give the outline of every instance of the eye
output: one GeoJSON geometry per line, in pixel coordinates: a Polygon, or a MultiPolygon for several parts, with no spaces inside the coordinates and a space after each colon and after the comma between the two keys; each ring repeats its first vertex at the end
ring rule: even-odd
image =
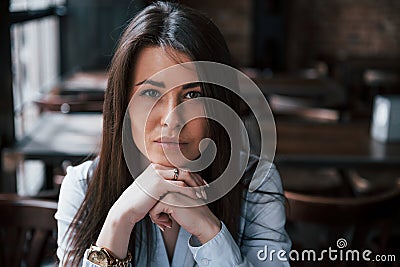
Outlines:
{"type": "Polygon", "coordinates": [[[191,91],[189,92],[184,96],[189,99],[197,98],[202,96],[201,92],[195,91],[191,91]]]}
{"type": "Polygon", "coordinates": [[[155,98],[160,96],[160,94],[157,90],[153,89],[145,89],[147,90],[143,90],[140,95],[146,96],[150,97],[155,98]]]}

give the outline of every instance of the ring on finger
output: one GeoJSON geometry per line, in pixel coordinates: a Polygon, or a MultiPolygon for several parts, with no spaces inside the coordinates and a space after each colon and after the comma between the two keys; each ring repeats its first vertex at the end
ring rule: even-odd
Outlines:
{"type": "Polygon", "coordinates": [[[179,169],[178,168],[174,168],[173,173],[174,171],[174,180],[177,180],[179,176],[179,169]]]}

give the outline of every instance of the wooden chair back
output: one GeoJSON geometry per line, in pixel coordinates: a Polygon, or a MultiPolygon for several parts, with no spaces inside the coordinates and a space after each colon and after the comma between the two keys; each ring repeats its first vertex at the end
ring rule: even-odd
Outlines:
{"type": "MultiPolygon", "coordinates": [[[[394,186],[386,191],[373,195],[358,197],[334,197],[314,196],[285,191],[285,195],[287,199],[287,217],[289,224],[304,223],[318,226],[317,228],[323,226],[331,232],[326,235],[329,239],[328,242],[334,242],[339,238],[343,237],[344,232],[337,232],[340,227],[353,230],[350,236],[349,245],[352,249],[363,249],[373,247],[378,252],[387,252],[393,249],[389,245],[392,231],[397,228],[394,226],[399,218],[400,204],[400,179],[394,186]],[[375,238],[372,244],[368,235],[375,234],[375,238]]],[[[293,244],[295,248],[298,245],[294,239],[293,244]]],[[[299,234],[298,232],[291,235],[295,236],[299,234]]],[[[301,243],[301,239],[296,241],[301,243]]],[[[317,246],[317,244],[310,244],[317,246]]]]}
{"type": "Polygon", "coordinates": [[[0,212],[1,216],[0,223],[0,266],[22,266],[33,267],[40,266],[46,248],[47,242],[52,235],[57,232],[57,224],[54,215],[57,209],[57,203],[53,201],[44,200],[22,197],[12,194],[0,194],[0,212]]]}
{"type": "Polygon", "coordinates": [[[375,195],[359,197],[328,197],[308,195],[286,191],[285,195],[288,201],[288,209],[287,216],[289,221],[295,221],[312,222],[324,224],[345,224],[359,222],[364,222],[384,218],[396,213],[396,209],[400,206],[400,179],[393,187],[388,190],[375,195]]]}

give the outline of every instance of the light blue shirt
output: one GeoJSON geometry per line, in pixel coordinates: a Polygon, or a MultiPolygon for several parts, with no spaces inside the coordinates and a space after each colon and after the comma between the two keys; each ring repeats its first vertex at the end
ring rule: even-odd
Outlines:
{"type": "MultiPolygon", "coordinates": [[[[220,232],[212,239],[203,245],[182,227],[180,228],[171,264],[168,259],[166,248],[159,228],[154,226],[157,242],[154,256],[149,267],[174,267],[189,266],[228,267],[239,266],[243,267],[258,266],[290,266],[288,261],[291,242],[285,230],[285,216],[284,199],[273,195],[247,192],[242,206],[238,232],[238,242],[235,241],[223,222],[220,232]],[[243,236],[251,238],[243,238],[243,236]]],[[[72,220],[83,201],[87,187],[87,173],[92,162],[88,161],[78,166],[69,168],[62,184],[57,212],[55,216],[58,222],[58,244],[57,255],[61,262],[68,249],[66,238],[64,236],[72,220]]],[[[265,177],[258,189],[267,192],[283,192],[280,177],[274,165],[265,160],[261,160],[261,166],[254,175],[265,177]]],[[[140,266],[147,266],[146,258],[135,252],[135,258],[140,266]]],[[[93,267],[97,266],[87,260],[85,255],[82,266],[87,267],[93,267]]],[[[251,165],[258,159],[252,156],[245,174],[249,171],[251,165]]],[[[60,266],[69,265],[64,263],[60,262],[60,266]]],[[[142,245],[142,250],[147,248],[142,245]]]]}

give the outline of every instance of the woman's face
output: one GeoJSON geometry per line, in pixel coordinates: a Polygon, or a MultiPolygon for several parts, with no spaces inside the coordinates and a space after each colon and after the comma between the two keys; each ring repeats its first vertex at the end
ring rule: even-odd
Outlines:
{"type": "MultiPolygon", "coordinates": [[[[152,76],[160,71],[177,64],[161,47],[149,47],[141,50],[134,63],[132,97],[129,107],[133,139],[139,149],[151,162],[167,166],[184,165],[185,161],[181,154],[188,160],[193,160],[199,157],[200,153],[199,147],[200,141],[208,136],[208,126],[203,105],[198,97],[203,96],[199,84],[191,83],[178,86],[173,88],[169,86],[184,76],[193,76],[193,72],[189,72],[181,67],[173,72],[163,73],[152,76]],[[171,113],[179,104],[184,104],[176,111],[171,113]]],[[[192,61],[184,54],[176,51],[172,51],[177,60],[182,63],[192,61]]]]}

